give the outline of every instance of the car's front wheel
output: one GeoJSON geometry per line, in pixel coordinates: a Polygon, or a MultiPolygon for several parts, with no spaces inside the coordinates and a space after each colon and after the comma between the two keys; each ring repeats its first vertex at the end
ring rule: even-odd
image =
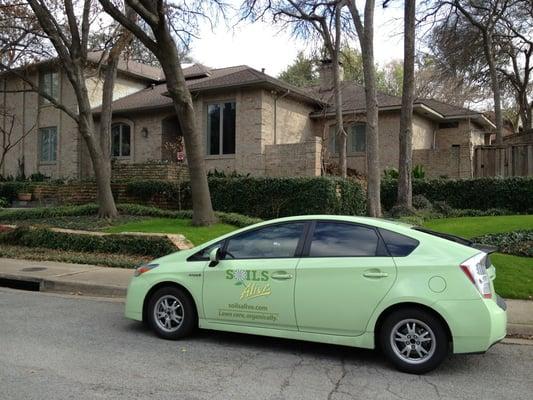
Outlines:
{"type": "Polygon", "coordinates": [[[170,286],[158,289],[149,299],[147,312],[146,314],[149,324],[156,334],[162,338],[174,340],[182,338],[191,334],[197,324],[197,315],[195,307],[189,295],[179,288],[170,286]]]}
{"type": "Polygon", "coordinates": [[[436,317],[425,310],[414,308],[406,308],[395,311],[385,318],[380,333],[380,340],[383,351],[389,360],[401,371],[416,374],[423,374],[436,368],[444,359],[448,353],[449,348],[447,332],[441,321],[436,317]]]}

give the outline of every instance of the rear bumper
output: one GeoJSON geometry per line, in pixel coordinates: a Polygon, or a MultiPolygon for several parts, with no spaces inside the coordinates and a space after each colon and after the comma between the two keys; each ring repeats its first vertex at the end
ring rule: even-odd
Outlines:
{"type": "Polygon", "coordinates": [[[505,338],[506,334],[507,319],[505,302],[498,295],[496,300],[490,299],[482,299],[459,301],[446,301],[438,302],[438,306],[443,309],[452,335],[454,353],[478,353],[487,351],[491,346],[505,338]]]}

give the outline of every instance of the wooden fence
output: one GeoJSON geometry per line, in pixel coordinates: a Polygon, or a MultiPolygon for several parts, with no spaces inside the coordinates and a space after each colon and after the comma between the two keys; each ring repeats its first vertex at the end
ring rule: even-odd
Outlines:
{"type": "Polygon", "coordinates": [[[533,176],[533,143],[525,144],[512,144],[481,146],[476,146],[474,153],[474,177],[515,176],[533,176]]]}

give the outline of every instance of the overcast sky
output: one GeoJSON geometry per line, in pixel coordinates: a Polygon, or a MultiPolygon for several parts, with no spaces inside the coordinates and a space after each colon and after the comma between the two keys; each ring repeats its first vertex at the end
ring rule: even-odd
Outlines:
{"type": "MultiPolygon", "coordinates": [[[[268,74],[276,76],[292,62],[299,50],[308,51],[317,46],[313,43],[306,43],[292,37],[288,31],[280,31],[280,27],[266,22],[258,22],[254,23],[241,23],[232,29],[219,22],[213,32],[208,24],[203,25],[200,34],[200,38],[193,41],[191,55],[197,61],[211,67],[222,67],[245,64],[258,69],[265,68],[268,74]]],[[[402,32],[403,2],[392,2],[390,6],[384,9],[377,5],[375,16],[375,53],[376,61],[382,65],[394,59],[401,59],[403,55],[402,32]]],[[[358,47],[357,43],[353,43],[353,47],[358,47]]]]}

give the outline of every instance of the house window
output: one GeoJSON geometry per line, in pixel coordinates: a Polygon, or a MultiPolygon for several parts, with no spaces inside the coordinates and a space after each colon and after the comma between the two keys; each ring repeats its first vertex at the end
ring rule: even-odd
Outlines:
{"type": "Polygon", "coordinates": [[[459,126],[459,122],[457,121],[453,121],[451,122],[443,122],[439,123],[439,129],[445,129],[458,128],[459,126]]]}
{"type": "Polygon", "coordinates": [[[235,102],[225,102],[223,103],[209,104],[207,108],[207,154],[210,155],[235,154],[235,132],[236,110],[235,102]]]}
{"type": "Polygon", "coordinates": [[[117,123],[112,125],[111,132],[111,153],[112,157],[129,157],[131,152],[131,127],[127,124],[121,123],[117,123]]]}
{"type": "MultiPolygon", "coordinates": [[[[48,95],[55,99],[59,99],[59,75],[57,72],[45,71],[40,73],[39,78],[39,88],[43,91],[48,95]]],[[[50,104],[49,100],[43,97],[40,97],[40,104],[50,104]]]]}
{"type": "MultiPolygon", "coordinates": [[[[354,124],[346,127],[347,135],[347,153],[366,152],[366,124],[354,124]]],[[[340,154],[340,141],[336,135],[336,125],[330,126],[329,141],[329,146],[330,152],[336,154],[340,154]]]]}
{"type": "Polygon", "coordinates": [[[39,137],[40,159],[41,162],[56,162],[57,158],[57,127],[48,127],[44,128],[39,128],[39,137]]]}

